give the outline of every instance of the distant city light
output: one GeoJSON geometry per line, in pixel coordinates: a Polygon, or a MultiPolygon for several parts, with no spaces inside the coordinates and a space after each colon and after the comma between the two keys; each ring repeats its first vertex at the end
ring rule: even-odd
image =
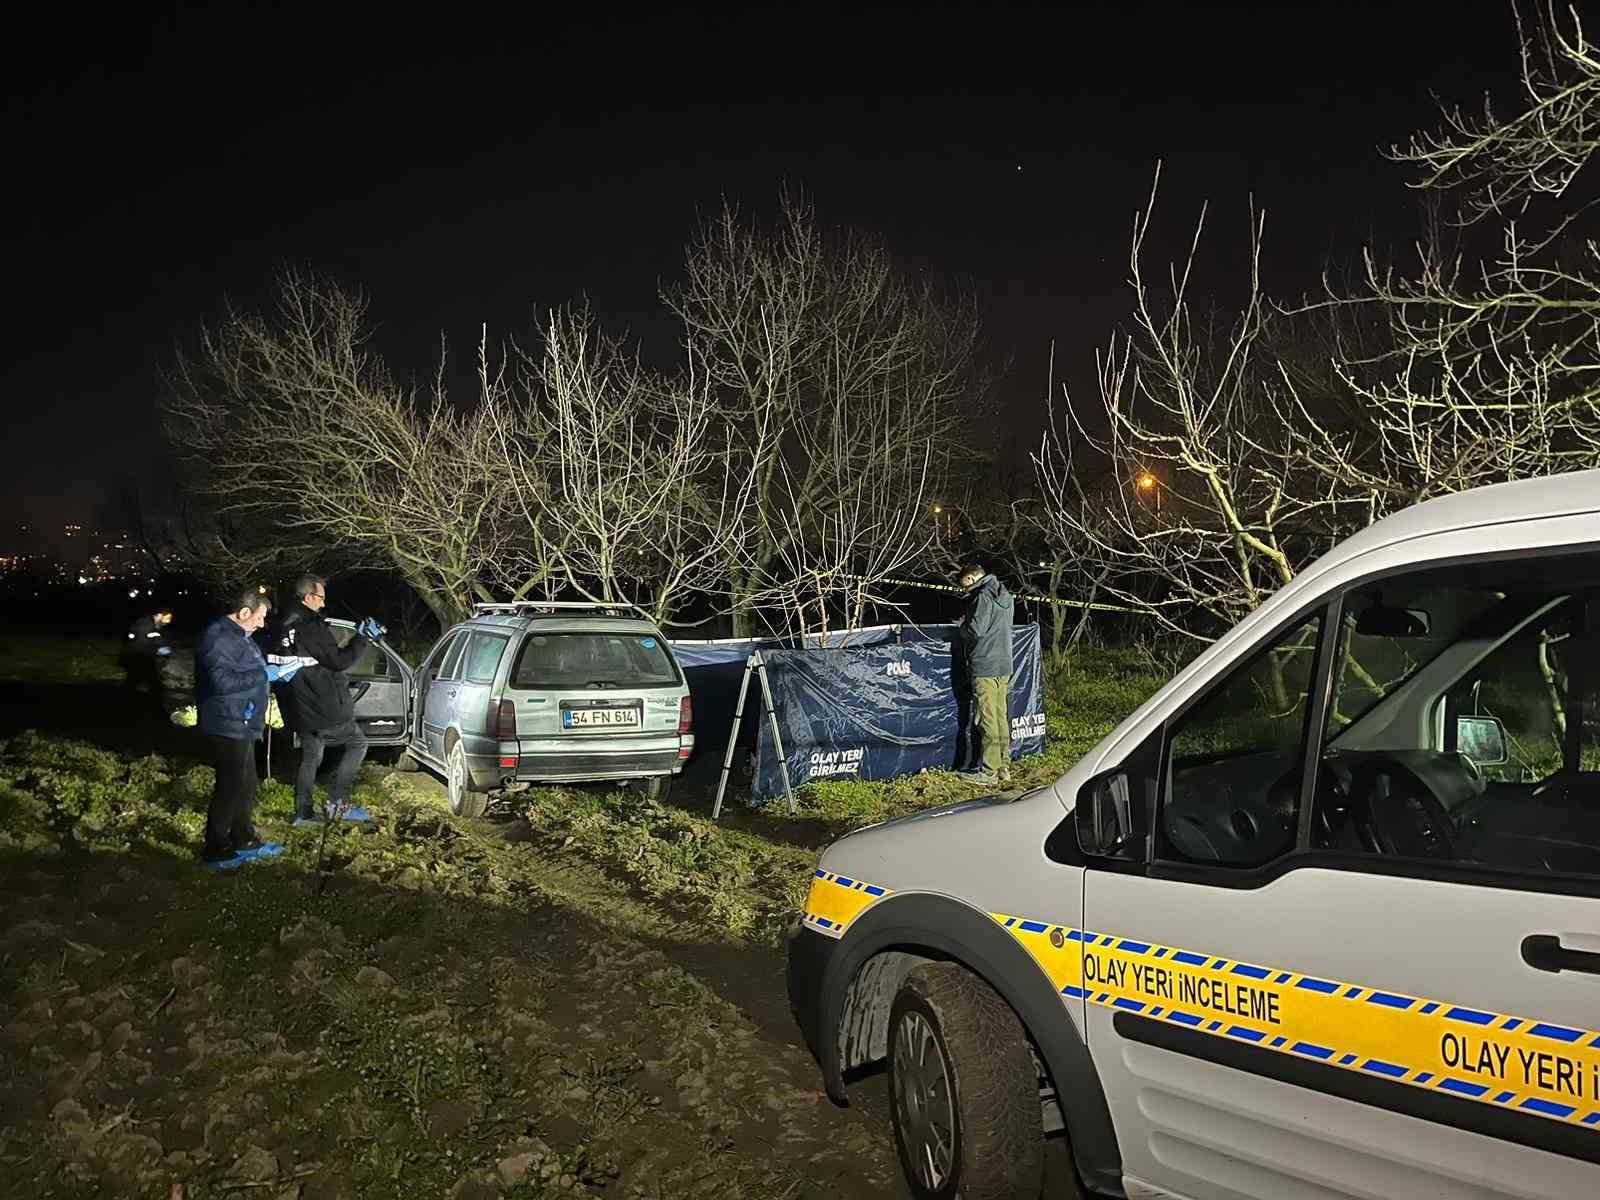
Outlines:
{"type": "Polygon", "coordinates": [[[137,598],[140,593],[139,589],[135,588],[129,590],[129,598],[137,598]]]}

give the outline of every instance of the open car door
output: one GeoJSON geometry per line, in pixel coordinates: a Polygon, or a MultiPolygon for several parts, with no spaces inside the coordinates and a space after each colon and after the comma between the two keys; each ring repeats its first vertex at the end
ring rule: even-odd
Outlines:
{"type": "MultiPolygon", "coordinates": [[[[373,746],[403,746],[406,741],[414,687],[413,672],[400,656],[385,643],[369,643],[366,650],[348,673],[349,684],[355,703],[355,718],[373,746]]],[[[345,620],[327,619],[341,647],[356,635],[354,623],[345,620]]]]}

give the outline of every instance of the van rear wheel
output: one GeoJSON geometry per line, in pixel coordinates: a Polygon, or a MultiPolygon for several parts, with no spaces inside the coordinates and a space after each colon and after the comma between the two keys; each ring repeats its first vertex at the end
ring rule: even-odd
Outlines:
{"type": "Polygon", "coordinates": [[[900,1160],[913,1195],[920,1200],[1005,1200],[1039,1197],[1043,1186],[1044,1146],[1038,1075],[1022,1024],[1008,1004],[979,977],[956,963],[929,963],[909,972],[894,999],[889,1022],[889,1082],[892,1120],[900,1160]]]}
{"type": "Polygon", "coordinates": [[[651,799],[658,802],[665,802],[670,796],[673,784],[673,777],[669,775],[649,777],[645,782],[645,794],[651,799]]]}
{"type": "Polygon", "coordinates": [[[487,809],[488,794],[473,790],[462,743],[458,740],[450,749],[446,758],[446,779],[451,810],[458,816],[469,817],[482,817],[487,809]]]}

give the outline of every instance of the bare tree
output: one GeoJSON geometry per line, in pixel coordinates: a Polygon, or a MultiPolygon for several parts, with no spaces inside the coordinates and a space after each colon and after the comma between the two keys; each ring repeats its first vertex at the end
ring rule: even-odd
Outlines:
{"type": "Polygon", "coordinates": [[[914,558],[929,497],[936,495],[952,459],[965,452],[987,391],[978,367],[979,329],[971,301],[946,299],[930,283],[909,279],[896,268],[882,244],[854,232],[825,236],[808,207],[788,196],[779,227],[769,231],[742,222],[731,207],[705,226],[689,249],[685,284],[662,298],[682,321],[691,368],[711,397],[714,419],[725,428],[725,470],[752,483],[749,517],[722,565],[738,631],[746,633],[763,602],[793,608],[803,592],[807,611],[818,614],[831,603],[855,614],[876,594],[872,577],[914,558]]]}
{"type": "Polygon", "coordinates": [[[1458,106],[1444,110],[1442,128],[1417,134],[1407,145],[1394,147],[1391,155],[1420,169],[1414,187],[1428,191],[1452,191],[1462,195],[1465,220],[1496,219],[1526,208],[1540,197],[1563,198],[1600,143],[1600,55],[1586,38],[1577,6],[1560,6],[1545,0],[1537,5],[1531,30],[1519,6],[1511,6],[1519,37],[1521,68],[1526,107],[1510,119],[1497,116],[1487,95],[1482,115],[1464,113],[1458,106]]]}
{"type": "Polygon", "coordinates": [[[1380,352],[1343,345],[1336,362],[1366,421],[1354,437],[1330,438],[1299,414],[1312,438],[1311,457],[1344,487],[1367,497],[1374,515],[1435,495],[1489,483],[1600,466],[1600,249],[1582,225],[1594,205],[1592,181],[1581,174],[1600,143],[1600,53],[1586,39],[1577,10],[1541,5],[1531,25],[1517,12],[1525,106],[1516,116],[1498,117],[1486,99],[1481,116],[1447,109],[1441,127],[1394,148],[1391,156],[1418,169],[1416,182],[1436,212],[1414,267],[1403,269],[1366,255],[1366,287],[1336,298],[1335,305],[1375,308],[1387,315],[1392,343],[1380,352]]]}
{"type": "Polygon", "coordinates": [[[1059,417],[1051,399],[1049,423],[1034,465],[1046,504],[1045,529],[1050,541],[1075,552],[1114,599],[1148,612],[1170,631],[1201,637],[1233,623],[1293,577],[1300,564],[1339,528],[1351,499],[1346,490],[1305,463],[1294,428],[1282,419],[1293,407],[1292,389],[1274,362],[1259,357],[1265,305],[1258,278],[1263,216],[1251,215],[1248,295],[1230,322],[1195,318],[1191,304],[1192,272],[1206,214],[1197,221],[1186,262],[1170,271],[1164,295],[1150,288],[1143,260],[1156,194],[1154,185],[1148,207],[1135,217],[1130,254],[1130,283],[1134,297],[1133,327],[1097,358],[1100,397],[1093,415],[1068,399],[1059,417]]]}
{"type": "Polygon", "coordinates": [[[752,482],[727,470],[727,428],[718,422],[707,390],[691,371],[677,378],[648,372],[619,342],[600,333],[588,312],[553,313],[543,331],[540,355],[518,354],[521,370],[514,389],[490,386],[505,483],[535,552],[510,555],[526,577],[545,576],[597,601],[637,601],[659,621],[671,621],[687,597],[716,590],[749,507],[752,482]]]}
{"type": "Polygon", "coordinates": [[[218,329],[204,333],[198,352],[181,358],[170,380],[164,411],[169,439],[185,463],[195,490],[208,501],[214,517],[203,550],[231,558],[233,570],[288,572],[337,552],[346,564],[392,569],[410,585],[444,624],[460,618],[475,595],[486,595],[484,578],[499,555],[505,491],[493,476],[494,425],[483,407],[464,413],[449,404],[440,381],[430,397],[399,386],[367,344],[366,300],[316,276],[289,270],[281,277],[274,320],[231,311],[218,329]]]}
{"type": "Polygon", "coordinates": [[[777,455],[759,519],[770,528],[783,528],[787,536],[770,538],[771,554],[758,567],[764,585],[751,594],[756,603],[782,612],[785,628],[812,635],[828,629],[831,613],[842,616],[848,629],[860,628],[870,607],[894,607],[884,583],[922,556],[934,534],[927,516],[936,448],[921,431],[900,425],[919,416],[919,406],[907,403],[890,380],[885,387],[877,396],[838,389],[826,395],[828,410],[791,428],[791,452],[777,455]],[[818,487],[819,463],[830,477],[830,487],[818,487]]]}
{"type": "Polygon", "coordinates": [[[1600,130],[1600,61],[1572,9],[1563,24],[1554,6],[1543,9],[1532,32],[1519,19],[1527,108],[1512,119],[1447,110],[1442,131],[1420,135],[1393,155],[1422,169],[1417,186],[1438,203],[1415,269],[1403,270],[1366,253],[1364,287],[1320,304],[1274,314],[1259,288],[1260,218],[1252,219],[1250,295],[1227,327],[1194,320],[1188,298],[1194,249],[1158,304],[1140,263],[1151,211],[1136,217],[1132,242],[1133,330],[1099,360],[1103,423],[1069,400],[1062,420],[1053,419],[1035,463],[1057,538],[1076,542],[1109,571],[1107,589],[1181,632],[1202,635],[1253,608],[1337,535],[1420,499],[1490,483],[1600,465],[1600,248],[1577,228],[1590,206],[1572,197],[1600,130]],[[1117,486],[1094,500],[1082,481],[1104,466],[1117,486]]]}

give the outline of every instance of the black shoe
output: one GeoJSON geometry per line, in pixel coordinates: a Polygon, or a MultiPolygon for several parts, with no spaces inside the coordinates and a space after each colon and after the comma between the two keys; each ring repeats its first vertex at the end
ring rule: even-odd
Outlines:
{"type": "Polygon", "coordinates": [[[238,853],[256,850],[261,848],[264,843],[258,836],[253,836],[247,841],[240,844],[236,845],[232,853],[238,853]]]}
{"type": "Polygon", "coordinates": [[[216,849],[206,848],[202,853],[201,858],[204,863],[216,863],[229,861],[236,856],[236,851],[230,848],[216,849]]]}

